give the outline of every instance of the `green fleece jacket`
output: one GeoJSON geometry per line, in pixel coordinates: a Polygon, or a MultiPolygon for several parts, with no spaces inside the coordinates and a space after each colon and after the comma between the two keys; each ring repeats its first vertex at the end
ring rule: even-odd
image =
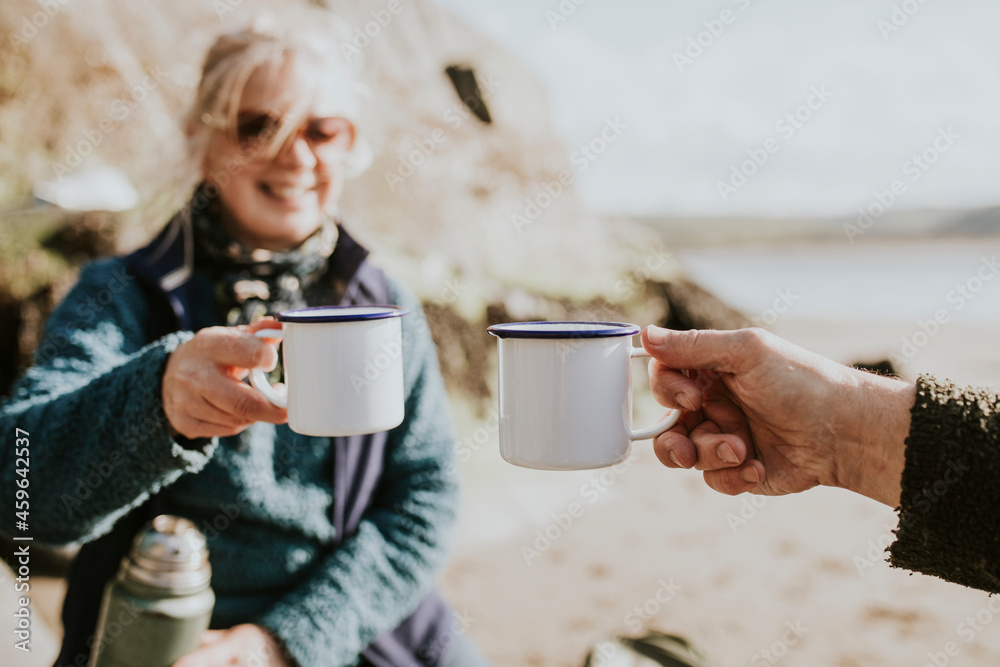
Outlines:
{"type": "Polygon", "coordinates": [[[255,424],[239,435],[186,446],[171,437],[160,396],[162,374],[170,352],[194,335],[181,331],[151,342],[146,339],[147,301],[120,258],[91,264],[51,318],[33,364],[0,409],[0,431],[13,438],[16,428],[28,433],[30,509],[28,531],[16,531],[14,482],[17,478],[14,446],[0,448],[0,488],[11,491],[0,495],[0,530],[54,545],[81,544],[107,533],[118,518],[164,489],[165,511],[190,518],[207,534],[217,602],[211,626],[222,627],[253,621],[273,631],[302,667],[355,665],[363,648],[380,634],[395,627],[429,591],[444,560],[457,509],[457,489],[447,400],[433,344],[418,302],[394,284],[395,302],[412,310],[403,320],[406,419],[390,433],[379,503],[367,512],[356,533],[333,551],[331,439],[298,435],[284,425],[255,424]]]}

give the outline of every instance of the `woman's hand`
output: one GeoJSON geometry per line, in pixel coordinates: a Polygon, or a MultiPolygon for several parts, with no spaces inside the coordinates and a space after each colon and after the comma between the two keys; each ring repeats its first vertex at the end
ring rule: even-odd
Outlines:
{"type": "Polygon", "coordinates": [[[200,647],[191,653],[174,663],[173,667],[212,667],[231,666],[276,667],[294,667],[294,663],[286,657],[283,648],[272,636],[259,626],[250,624],[241,624],[227,630],[215,631],[210,630],[203,633],[200,647]]]}
{"type": "Polygon", "coordinates": [[[276,348],[253,334],[257,329],[273,327],[273,320],[263,320],[247,327],[214,327],[202,329],[171,353],[166,366],[161,387],[164,410],[173,430],[188,438],[236,435],[254,422],[283,423],[287,421],[287,411],[272,404],[254,388],[242,382],[250,368],[273,369],[277,362],[276,348]]]}
{"type": "Polygon", "coordinates": [[[892,506],[898,505],[906,439],[915,392],[913,385],[853,369],[804,350],[762,330],[676,332],[649,326],[643,333],[643,344],[653,357],[649,368],[652,391],[662,405],[689,410],[675,427],[655,439],[654,450],[664,466],[703,469],[706,484],[724,494],[747,492],[775,495],[799,492],[817,485],[844,487],[892,506]]]}

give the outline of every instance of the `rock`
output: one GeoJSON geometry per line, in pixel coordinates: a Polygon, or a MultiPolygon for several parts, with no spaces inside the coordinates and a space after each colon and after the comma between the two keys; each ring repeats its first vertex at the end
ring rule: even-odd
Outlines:
{"type": "Polygon", "coordinates": [[[0,289],[0,317],[5,324],[0,330],[0,349],[6,352],[0,356],[0,398],[7,396],[13,383],[30,366],[43,333],[46,320],[69,288],[69,280],[52,283],[42,288],[25,299],[17,299],[0,289]]]}
{"type": "Polygon", "coordinates": [[[700,329],[712,329],[729,330],[755,326],[747,316],[726,304],[713,294],[695,283],[688,280],[658,283],[658,287],[669,306],[669,311],[664,321],[664,327],[677,330],[700,329]]]}
{"type": "Polygon", "coordinates": [[[98,258],[115,254],[118,235],[118,219],[114,214],[106,212],[88,212],[70,216],[64,225],[42,241],[42,247],[61,255],[73,264],[80,264],[98,258]]]}

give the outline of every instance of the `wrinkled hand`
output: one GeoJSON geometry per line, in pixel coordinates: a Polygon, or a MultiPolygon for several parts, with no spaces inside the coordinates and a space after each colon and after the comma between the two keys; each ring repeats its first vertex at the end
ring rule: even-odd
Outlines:
{"type": "Polygon", "coordinates": [[[250,624],[241,624],[227,630],[215,631],[210,630],[203,633],[200,647],[193,652],[174,663],[173,667],[217,667],[226,666],[283,667],[294,667],[294,663],[286,657],[280,644],[267,632],[259,626],[250,624]]]}
{"type": "Polygon", "coordinates": [[[168,360],[161,385],[162,397],[165,412],[173,431],[190,438],[236,435],[254,422],[283,423],[287,421],[287,411],[272,404],[254,388],[242,382],[250,368],[273,369],[277,362],[277,348],[252,334],[258,329],[274,327],[273,320],[262,320],[247,327],[214,327],[202,329],[172,352],[168,360]]]}
{"type": "Polygon", "coordinates": [[[676,332],[649,326],[643,333],[643,344],[652,356],[649,369],[652,393],[662,405],[688,410],[677,425],[654,440],[654,451],[664,466],[702,469],[708,486],[727,495],[745,492],[768,495],[795,493],[819,485],[847,488],[895,507],[898,502],[905,439],[909,429],[909,411],[915,396],[913,385],[853,369],[804,350],[762,330],[676,332]]]}

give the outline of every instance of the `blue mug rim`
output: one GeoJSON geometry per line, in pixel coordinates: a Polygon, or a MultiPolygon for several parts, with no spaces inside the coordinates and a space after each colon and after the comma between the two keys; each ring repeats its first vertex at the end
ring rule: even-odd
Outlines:
{"type": "Polygon", "coordinates": [[[377,320],[404,316],[409,312],[409,308],[388,304],[356,304],[354,305],[326,306],[319,306],[281,311],[276,315],[276,319],[281,322],[310,324],[315,323],[345,322],[377,320]],[[376,312],[357,312],[351,313],[346,311],[361,309],[377,309],[376,312]]]}
{"type": "Polygon", "coordinates": [[[630,337],[639,333],[641,329],[638,325],[630,323],[601,321],[533,321],[529,322],[515,322],[492,325],[486,330],[489,334],[500,339],[510,338],[527,339],[606,338],[626,336],[630,337]],[[572,325],[591,325],[595,328],[583,330],[572,328],[572,325]],[[539,325],[551,325],[556,328],[528,330],[539,325]],[[559,325],[567,325],[560,330],[559,325]]]}

